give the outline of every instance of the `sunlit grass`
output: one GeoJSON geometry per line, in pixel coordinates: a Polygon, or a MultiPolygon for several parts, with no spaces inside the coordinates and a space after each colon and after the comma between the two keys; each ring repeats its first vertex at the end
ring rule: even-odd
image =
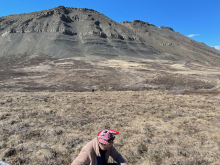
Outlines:
{"type": "Polygon", "coordinates": [[[217,164],[220,157],[220,140],[219,136],[220,130],[220,96],[216,94],[199,93],[195,94],[176,95],[169,92],[147,91],[149,92],[128,92],[84,92],[80,93],[74,92],[51,92],[21,93],[17,92],[0,94],[1,101],[0,122],[0,158],[11,164],[70,164],[73,159],[78,155],[82,147],[90,140],[96,137],[97,132],[105,128],[111,128],[120,131],[120,134],[116,137],[115,146],[130,164],[152,165],[157,164],[217,164]]]}

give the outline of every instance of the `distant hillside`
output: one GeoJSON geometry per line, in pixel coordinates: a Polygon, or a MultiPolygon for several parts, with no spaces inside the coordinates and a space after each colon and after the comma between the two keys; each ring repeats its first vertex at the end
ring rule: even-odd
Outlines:
{"type": "Polygon", "coordinates": [[[128,60],[133,58],[146,59],[184,60],[193,60],[203,62],[208,62],[212,64],[219,64],[220,58],[220,51],[214,49],[203,44],[190,39],[187,37],[176,32],[172,28],[162,27],[157,27],[148,23],[140,21],[126,22],[118,23],[98,12],[90,9],[80,8],[81,9],[59,6],[59,7],[43,11],[0,17],[0,57],[17,55],[38,56],[43,56],[44,55],[58,58],[77,57],[89,59],[91,56],[99,60],[106,59],[123,59],[128,60]]]}
{"type": "Polygon", "coordinates": [[[179,33],[174,31],[172,28],[168,27],[158,27],[143,21],[136,20],[132,22],[123,22],[119,24],[121,24],[135,32],[137,35],[141,36],[145,43],[146,44],[150,45],[157,50],[166,54],[170,54],[176,60],[186,59],[188,61],[197,61],[208,62],[219,65],[220,51],[217,50],[204,44],[205,43],[198,42],[187,37],[179,33]]]}

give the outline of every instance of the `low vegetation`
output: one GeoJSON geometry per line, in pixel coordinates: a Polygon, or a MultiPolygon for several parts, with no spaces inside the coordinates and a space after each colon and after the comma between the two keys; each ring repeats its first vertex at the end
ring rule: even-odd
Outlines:
{"type": "Polygon", "coordinates": [[[97,132],[105,128],[111,128],[120,131],[115,140],[115,146],[130,164],[137,165],[151,165],[184,164],[189,165],[204,164],[219,164],[220,156],[220,124],[219,120],[220,116],[220,98],[219,93],[195,93],[176,94],[172,92],[164,91],[156,91],[152,91],[98,92],[0,92],[0,159],[12,165],[38,164],[45,165],[54,165],[59,164],[68,165],[77,156],[81,149],[85,144],[96,136],[97,132]]]}

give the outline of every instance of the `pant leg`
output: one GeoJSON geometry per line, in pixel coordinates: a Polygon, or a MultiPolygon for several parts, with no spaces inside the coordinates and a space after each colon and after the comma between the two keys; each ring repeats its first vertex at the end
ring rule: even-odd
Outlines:
{"type": "Polygon", "coordinates": [[[120,164],[114,163],[109,163],[106,165],[118,165],[120,164]]]}

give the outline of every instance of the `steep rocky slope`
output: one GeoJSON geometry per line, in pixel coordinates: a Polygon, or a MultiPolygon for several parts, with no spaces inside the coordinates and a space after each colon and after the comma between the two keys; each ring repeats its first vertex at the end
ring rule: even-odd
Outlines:
{"type": "Polygon", "coordinates": [[[203,43],[198,42],[187,37],[186,37],[179,33],[174,31],[172,28],[168,27],[158,27],[143,21],[136,20],[132,22],[125,21],[120,23],[121,24],[135,32],[137,35],[141,36],[145,43],[152,46],[153,47],[157,50],[164,53],[172,55],[173,59],[178,60],[185,59],[183,60],[196,61],[208,62],[214,64],[219,64],[220,51],[208,46],[203,43]]]}
{"type": "Polygon", "coordinates": [[[98,12],[90,9],[81,8],[81,9],[65,7],[61,6],[52,9],[36,12],[16,15],[12,15],[0,18],[0,56],[17,55],[48,55],[58,58],[77,57],[90,59],[91,56],[96,56],[99,60],[112,58],[127,59],[135,58],[146,59],[186,60],[197,60],[201,62],[209,62],[213,64],[219,64],[220,52],[203,44],[190,39],[174,31],[170,28],[164,27],[157,27],[148,23],[140,21],[118,23],[98,12]]]}
{"type": "Polygon", "coordinates": [[[152,57],[152,54],[159,54],[161,53],[142,41],[140,39],[133,31],[119,24],[107,17],[91,9],[80,9],[59,7],[56,8],[39,12],[9,16],[0,18],[0,47],[1,51],[0,56],[21,54],[34,55],[48,55],[59,58],[68,57],[83,57],[92,55],[96,56],[100,56],[104,58],[111,58],[123,56],[132,56],[141,57],[148,56],[152,57]],[[137,46],[133,46],[134,43],[137,46]]]}

